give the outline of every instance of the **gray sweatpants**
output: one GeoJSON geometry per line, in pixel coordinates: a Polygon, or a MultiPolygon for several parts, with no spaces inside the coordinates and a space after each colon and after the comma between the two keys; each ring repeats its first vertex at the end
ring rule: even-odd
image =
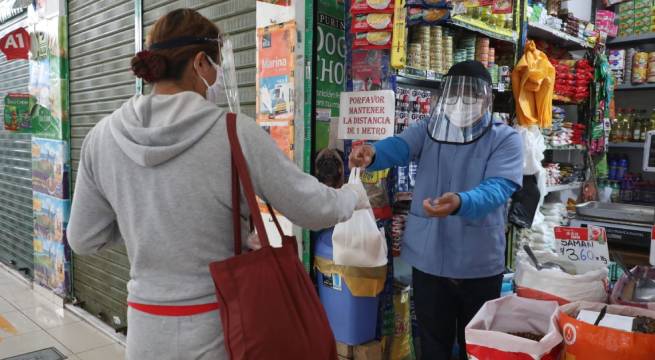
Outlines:
{"type": "Polygon", "coordinates": [[[228,360],[224,345],[223,334],[219,311],[218,310],[198,315],[178,317],[172,316],[154,316],[128,307],[127,360],[228,360]]]}

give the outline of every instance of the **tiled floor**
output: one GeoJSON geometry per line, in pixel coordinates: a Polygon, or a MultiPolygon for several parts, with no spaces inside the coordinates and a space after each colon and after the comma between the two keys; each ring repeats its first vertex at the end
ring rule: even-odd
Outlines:
{"type": "Polygon", "coordinates": [[[119,360],[125,357],[123,347],[73,314],[37,293],[25,284],[18,281],[4,269],[0,268],[0,359],[50,347],[55,347],[70,359],[75,360],[119,360]]]}

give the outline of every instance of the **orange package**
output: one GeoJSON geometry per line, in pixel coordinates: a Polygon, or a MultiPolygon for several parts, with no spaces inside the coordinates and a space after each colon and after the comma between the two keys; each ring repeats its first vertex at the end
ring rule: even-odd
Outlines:
{"type": "Polygon", "coordinates": [[[626,306],[586,302],[577,302],[560,307],[559,325],[564,339],[564,352],[562,360],[651,360],[655,359],[655,334],[648,334],[636,332],[629,332],[601,326],[597,326],[575,319],[580,310],[601,311],[603,307],[607,306],[607,314],[611,314],[636,317],[641,316],[655,319],[655,311],[626,306]]]}

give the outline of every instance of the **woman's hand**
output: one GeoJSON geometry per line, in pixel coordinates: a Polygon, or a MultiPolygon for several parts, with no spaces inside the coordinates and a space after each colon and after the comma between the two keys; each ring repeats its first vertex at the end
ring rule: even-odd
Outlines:
{"type": "Polygon", "coordinates": [[[446,217],[453,214],[460,208],[461,204],[461,199],[457,194],[453,193],[446,193],[439,198],[434,200],[428,198],[424,200],[423,205],[424,209],[428,216],[433,217],[437,217],[441,218],[446,217]]]}
{"type": "Polygon", "coordinates": [[[353,148],[351,153],[349,157],[349,168],[353,169],[358,167],[366,169],[372,162],[375,155],[375,148],[368,144],[364,144],[353,148]]]}

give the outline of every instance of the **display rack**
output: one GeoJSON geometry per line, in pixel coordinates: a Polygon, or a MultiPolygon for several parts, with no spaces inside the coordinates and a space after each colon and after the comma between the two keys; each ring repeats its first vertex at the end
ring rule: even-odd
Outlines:
{"type": "Polygon", "coordinates": [[[548,146],[547,145],[546,150],[551,151],[576,151],[574,150],[581,151],[585,151],[587,150],[586,146],[582,145],[564,145],[562,146],[548,146]]]}
{"type": "Polygon", "coordinates": [[[623,143],[610,143],[607,145],[611,148],[620,148],[639,149],[643,149],[645,143],[641,142],[625,142],[623,143]]]}
{"type": "Polygon", "coordinates": [[[638,85],[628,84],[624,84],[620,85],[615,88],[615,91],[626,91],[647,90],[655,90],[655,83],[652,83],[648,84],[642,84],[638,85]]]}
{"type": "Polygon", "coordinates": [[[621,45],[633,43],[655,42],[655,33],[651,32],[651,33],[642,34],[638,34],[621,37],[614,38],[607,41],[607,45],[621,45]]]}
{"type": "Polygon", "coordinates": [[[451,20],[452,25],[471,31],[479,33],[493,39],[509,42],[515,45],[518,43],[518,35],[515,31],[506,29],[491,29],[482,21],[459,16],[454,16],[451,20]]]}
{"type": "Polygon", "coordinates": [[[587,41],[570,35],[564,32],[552,28],[544,24],[533,22],[529,22],[529,37],[538,39],[542,39],[547,41],[556,42],[558,46],[569,49],[591,49],[592,47],[587,41]]]}
{"type": "Polygon", "coordinates": [[[566,184],[551,186],[546,187],[546,192],[549,193],[557,192],[561,191],[570,190],[575,190],[579,189],[582,185],[582,183],[580,182],[576,182],[574,183],[566,184]]]}

